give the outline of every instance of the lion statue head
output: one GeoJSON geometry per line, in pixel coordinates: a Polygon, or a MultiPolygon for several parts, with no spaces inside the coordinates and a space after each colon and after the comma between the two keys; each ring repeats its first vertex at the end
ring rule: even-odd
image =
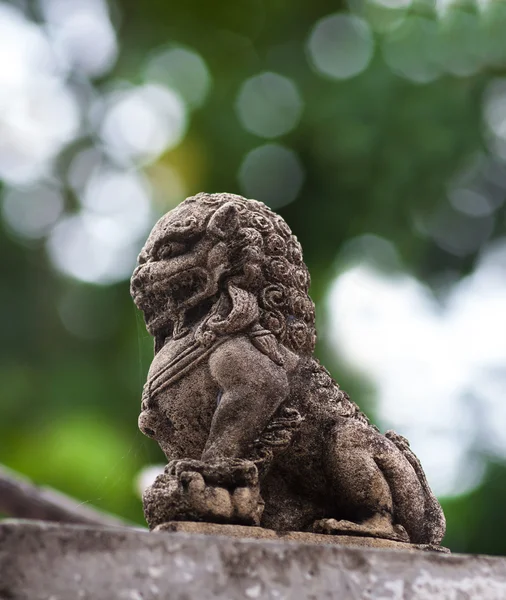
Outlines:
{"type": "Polygon", "coordinates": [[[131,279],[131,292],[136,305],[143,311],[148,330],[155,338],[155,352],[162,347],[166,337],[182,337],[195,325],[203,343],[211,341],[217,336],[245,331],[256,325],[273,334],[279,342],[298,354],[309,355],[313,352],[316,339],[314,320],[314,305],[308,294],[310,280],[308,271],[303,261],[301,246],[285,221],[261,202],[226,193],[214,194],[201,193],[185,200],[157,222],[139,256],[138,265],[131,279]]]}

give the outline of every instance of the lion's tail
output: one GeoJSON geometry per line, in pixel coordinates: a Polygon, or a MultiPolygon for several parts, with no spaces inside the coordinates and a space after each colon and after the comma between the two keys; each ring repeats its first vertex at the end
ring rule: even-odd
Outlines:
{"type": "Polygon", "coordinates": [[[425,500],[424,521],[425,529],[424,533],[425,543],[439,545],[445,534],[446,528],[446,521],[441,507],[439,502],[433,493],[427,481],[425,473],[419,460],[410,448],[408,440],[393,430],[390,430],[385,433],[385,437],[392,441],[405,457],[413,468],[420,482],[423,492],[425,500]]]}

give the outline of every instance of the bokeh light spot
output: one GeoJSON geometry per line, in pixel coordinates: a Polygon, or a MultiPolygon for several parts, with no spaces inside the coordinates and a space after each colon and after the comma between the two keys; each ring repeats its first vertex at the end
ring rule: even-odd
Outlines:
{"type": "Polygon", "coordinates": [[[243,127],[258,136],[268,138],[273,138],[287,133],[293,129],[299,121],[303,105],[298,90],[290,79],[271,72],[266,72],[249,79],[243,84],[239,92],[236,103],[236,111],[243,127]]]}
{"type": "Polygon", "coordinates": [[[466,10],[466,6],[453,3],[452,10],[443,15],[439,24],[437,51],[438,60],[445,71],[457,76],[468,77],[479,71],[486,61],[487,41],[479,14],[470,7],[466,10]]]}
{"type": "Polygon", "coordinates": [[[334,14],[318,21],[311,32],[307,45],[310,60],[312,65],[319,74],[335,79],[346,79],[357,75],[366,69],[373,56],[374,50],[374,40],[367,22],[353,15],[339,14],[334,14]]]}
{"type": "Polygon", "coordinates": [[[107,106],[100,130],[101,137],[110,153],[117,159],[131,159],[145,161],[153,160],[161,153],[176,146],[182,139],[186,133],[187,117],[184,103],[177,93],[169,89],[156,84],[148,84],[144,86],[113,92],[106,101],[107,106]]]}
{"type": "Polygon", "coordinates": [[[386,36],[382,45],[384,60],[393,72],[413,82],[423,84],[430,82],[438,78],[442,73],[437,54],[437,25],[433,20],[418,16],[410,16],[405,19],[401,25],[386,36]]]}
{"type": "Polygon", "coordinates": [[[503,159],[506,159],[506,78],[494,79],[485,90],[483,108],[484,120],[491,138],[491,149],[499,156],[503,159]]]}
{"type": "Polygon", "coordinates": [[[490,215],[494,210],[494,205],[486,196],[476,191],[469,189],[454,189],[449,194],[449,199],[452,206],[459,211],[469,216],[481,217],[490,215]]]}
{"type": "Polygon", "coordinates": [[[99,76],[105,74],[113,65],[117,57],[118,50],[115,32],[109,18],[107,3],[103,0],[41,0],[42,11],[46,20],[49,33],[53,41],[56,50],[73,66],[89,76],[99,76]]]}
{"type": "Polygon", "coordinates": [[[49,187],[37,186],[25,188],[15,188],[7,190],[3,198],[2,211],[3,218],[10,228],[18,235],[24,238],[34,239],[43,237],[59,217],[64,207],[64,202],[59,190],[49,187]]]}
{"type": "Polygon", "coordinates": [[[268,144],[254,149],[247,154],[240,168],[239,175],[239,180],[243,193],[248,197],[259,200],[276,209],[293,201],[299,193],[304,177],[303,168],[297,156],[292,150],[277,144],[268,144]]]}
{"type": "Polygon", "coordinates": [[[367,0],[362,4],[358,4],[355,11],[362,15],[363,18],[366,19],[372,30],[380,33],[384,33],[392,30],[398,27],[403,21],[409,13],[409,11],[413,0],[367,0]]]}
{"type": "Polygon", "coordinates": [[[146,182],[138,173],[125,171],[121,171],[110,168],[103,168],[95,173],[88,183],[80,199],[83,206],[87,211],[110,221],[110,227],[107,228],[110,242],[114,239],[116,243],[126,244],[140,237],[146,230],[150,223],[151,215],[149,192],[146,182]]]}
{"type": "Polygon", "coordinates": [[[186,48],[176,47],[157,52],[148,62],[145,69],[145,76],[148,81],[159,83],[177,91],[191,108],[198,108],[203,104],[209,92],[212,81],[207,65],[201,56],[196,52],[186,48]]]}
{"type": "Polygon", "coordinates": [[[63,80],[61,65],[41,27],[27,20],[21,12],[4,4],[0,4],[0,112],[0,178],[11,184],[23,184],[31,182],[49,171],[53,160],[60,151],[76,134],[80,123],[79,111],[75,97],[63,80]]]}
{"type": "Polygon", "coordinates": [[[413,0],[372,0],[373,3],[377,4],[386,8],[394,10],[399,9],[405,9],[411,6],[413,0]]]}
{"type": "Polygon", "coordinates": [[[438,246],[447,252],[456,256],[462,257],[467,256],[477,251],[480,247],[490,236],[493,230],[494,220],[493,216],[489,213],[471,216],[460,209],[454,210],[452,206],[443,206],[437,211],[430,221],[428,229],[430,234],[438,246]]]}
{"type": "Polygon", "coordinates": [[[126,279],[131,275],[142,240],[152,222],[149,191],[145,183],[137,173],[107,169],[101,169],[91,178],[81,197],[83,209],[80,213],[63,218],[54,228],[48,240],[48,250],[53,263],[61,272],[83,281],[93,283],[112,283],[126,279]]]}
{"type": "Polygon", "coordinates": [[[137,251],[132,246],[122,247],[108,241],[107,237],[108,231],[112,224],[94,215],[81,214],[68,216],[61,220],[52,231],[48,241],[48,250],[50,258],[57,269],[67,275],[82,281],[92,283],[109,284],[124,280],[130,276],[135,265],[137,251]]]}

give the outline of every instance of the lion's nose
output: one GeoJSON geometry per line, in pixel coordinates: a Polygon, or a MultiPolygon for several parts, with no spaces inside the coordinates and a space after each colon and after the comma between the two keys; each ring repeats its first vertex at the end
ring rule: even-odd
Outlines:
{"type": "Polygon", "coordinates": [[[135,274],[132,278],[131,282],[131,286],[133,290],[137,290],[141,288],[143,284],[143,283],[140,276],[136,275],[135,274]]]}
{"type": "Polygon", "coordinates": [[[163,275],[163,265],[162,267],[157,263],[147,263],[137,266],[131,278],[131,291],[136,292],[142,291],[146,286],[160,275],[160,271],[163,275]]]}
{"type": "Polygon", "coordinates": [[[136,289],[140,288],[143,284],[145,279],[146,273],[146,265],[141,265],[136,267],[131,278],[131,285],[132,289],[136,289]]]}

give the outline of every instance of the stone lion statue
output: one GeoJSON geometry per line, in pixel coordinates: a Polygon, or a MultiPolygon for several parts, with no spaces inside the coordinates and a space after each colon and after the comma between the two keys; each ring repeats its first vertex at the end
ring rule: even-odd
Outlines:
{"type": "Polygon", "coordinates": [[[187,199],[157,222],[142,250],[131,283],[131,293],[155,341],[155,354],[144,389],[139,425],[142,432],[157,441],[170,463],[144,495],[144,510],[151,529],[167,521],[199,521],[260,526],[279,531],[298,531],[369,536],[421,544],[439,545],[445,532],[445,520],[440,506],[429,487],[420,464],[404,438],[391,431],[382,436],[312,355],[316,341],[314,305],[308,294],[310,280],[300,245],[285,221],[262,203],[233,194],[199,194],[187,199]]]}

